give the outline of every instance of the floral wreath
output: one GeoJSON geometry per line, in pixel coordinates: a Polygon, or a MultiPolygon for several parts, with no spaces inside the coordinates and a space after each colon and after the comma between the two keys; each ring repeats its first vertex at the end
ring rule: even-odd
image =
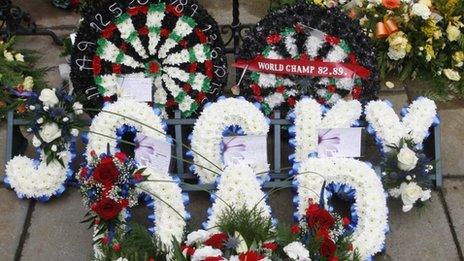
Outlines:
{"type": "Polygon", "coordinates": [[[255,208],[259,212],[266,218],[271,217],[271,210],[265,201],[266,195],[261,189],[261,183],[251,167],[247,165],[239,164],[241,165],[233,165],[226,167],[221,176],[218,183],[216,192],[211,195],[212,207],[208,211],[210,214],[207,222],[203,224],[203,228],[214,231],[216,229],[217,221],[230,207],[238,209],[244,207],[250,210],[255,208]],[[238,187],[237,184],[241,184],[238,187]]]}
{"type": "Polygon", "coordinates": [[[79,102],[75,102],[75,98],[62,88],[52,89],[42,89],[39,95],[32,93],[28,100],[28,108],[31,113],[31,120],[29,124],[28,132],[33,134],[32,143],[40,155],[40,160],[35,161],[27,157],[21,156],[15,157],[8,162],[6,168],[5,184],[15,190],[16,194],[21,198],[33,198],[43,202],[47,201],[53,196],[60,196],[65,190],[65,182],[72,177],[72,171],[69,167],[75,157],[75,139],[79,134],[79,130],[83,125],[83,121],[78,116],[83,113],[82,106],[79,102]]]}
{"type": "Polygon", "coordinates": [[[227,65],[223,49],[223,45],[217,24],[195,0],[177,1],[145,1],[127,5],[119,1],[109,0],[98,9],[87,13],[78,31],[72,57],[72,69],[71,78],[78,93],[86,97],[85,105],[101,104],[105,101],[113,101],[120,97],[121,88],[118,82],[118,76],[138,74],[153,78],[154,88],[153,102],[155,107],[165,110],[172,116],[174,110],[179,109],[185,117],[189,117],[200,109],[204,103],[219,96],[227,79],[227,65]]]}
{"type": "MultiPolygon", "coordinates": [[[[117,153],[117,132],[120,127],[126,125],[131,126],[144,135],[157,139],[165,140],[166,136],[163,124],[160,117],[148,105],[125,99],[122,99],[112,104],[107,105],[100,114],[94,118],[88,134],[87,157],[91,157],[95,152],[97,155],[108,152],[112,154],[117,153]]],[[[149,215],[149,219],[153,225],[149,230],[155,234],[166,246],[171,246],[173,236],[180,240],[183,234],[187,219],[189,215],[186,210],[184,205],[188,200],[187,194],[183,194],[178,184],[179,180],[176,180],[167,173],[160,173],[147,166],[144,173],[147,177],[148,181],[143,182],[138,185],[139,192],[146,192],[145,197],[151,197],[148,207],[152,210],[152,214],[149,215]],[[154,182],[149,180],[164,181],[166,182],[154,182]]]]}
{"type": "Polygon", "coordinates": [[[292,163],[296,162],[300,162],[308,158],[308,155],[317,150],[317,128],[348,128],[357,124],[362,112],[361,104],[357,101],[347,101],[341,100],[336,103],[330,110],[319,104],[315,99],[304,98],[297,102],[293,111],[288,115],[293,124],[289,129],[289,134],[293,138],[289,140],[289,144],[295,149],[295,153],[289,156],[292,163]]]}
{"type": "Polygon", "coordinates": [[[322,159],[314,158],[309,158],[301,163],[297,168],[298,173],[293,183],[298,194],[294,200],[297,204],[298,210],[295,215],[299,219],[304,215],[307,208],[309,199],[319,199],[321,189],[326,184],[334,183],[350,185],[355,191],[355,207],[357,219],[357,225],[354,229],[352,237],[354,247],[358,250],[362,260],[366,259],[381,251],[384,247],[385,235],[388,230],[388,209],[386,205],[386,196],[380,179],[369,165],[358,160],[346,158],[326,158],[322,159]],[[315,175],[320,172],[323,176],[315,175]]]}
{"type": "MultiPolygon", "coordinates": [[[[253,104],[243,99],[237,98],[220,98],[217,102],[206,106],[202,113],[196,122],[192,134],[191,143],[193,158],[195,164],[194,169],[195,173],[199,176],[200,182],[207,184],[215,183],[217,176],[211,170],[222,172],[224,165],[222,158],[221,147],[224,130],[231,126],[239,126],[246,135],[266,135],[269,130],[269,121],[253,104]]],[[[255,173],[267,172],[269,169],[269,164],[259,164],[252,167],[255,173]]]]}
{"type": "Polygon", "coordinates": [[[402,108],[402,114],[403,118],[400,120],[392,108],[390,102],[380,101],[376,101],[370,102],[365,108],[366,119],[369,123],[368,132],[375,135],[377,144],[382,152],[382,176],[387,189],[392,197],[401,198],[403,203],[403,211],[406,212],[412,209],[414,205],[420,205],[431,197],[431,175],[434,169],[433,165],[423,151],[422,145],[423,141],[430,135],[430,128],[439,124],[439,119],[437,115],[437,108],[435,102],[427,98],[421,97],[413,102],[408,108],[402,108]]]}
{"type": "Polygon", "coordinates": [[[292,75],[281,75],[252,72],[246,72],[243,81],[244,90],[242,95],[251,101],[259,102],[266,115],[270,114],[273,109],[279,108],[286,111],[294,107],[297,101],[301,96],[308,95],[318,100],[319,103],[331,106],[341,99],[349,95],[363,102],[375,99],[379,88],[378,72],[375,66],[375,55],[371,44],[368,38],[357,24],[336,8],[326,9],[310,4],[300,3],[293,6],[272,12],[257,24],[245,40],[239,55],[241,59],[250,60],[260,56],[272,59],[308,59],[321,61],[358,64],[370,70],[370,75],[364,79],[357,76],[353,78],[327,78],[292,75]]]}

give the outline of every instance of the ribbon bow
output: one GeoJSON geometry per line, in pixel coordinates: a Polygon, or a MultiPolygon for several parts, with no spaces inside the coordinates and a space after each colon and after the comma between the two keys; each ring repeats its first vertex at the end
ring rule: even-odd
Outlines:
{"type": "Polygon", "coordinates": [[[389,18],[391,19],[388,19],[383,22],[378,22],[376,25],[376,30],[375,34],[377,39],[385,38],[394,33],[399,31],[399,29],[394,19],[389,18]]]}

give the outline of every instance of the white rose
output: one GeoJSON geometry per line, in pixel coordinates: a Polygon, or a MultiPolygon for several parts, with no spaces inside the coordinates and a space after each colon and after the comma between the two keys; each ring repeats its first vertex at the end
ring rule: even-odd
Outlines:
{"type": "Polygon", "coordinates": [[[191,260],[194,261],[200,261],[204,260],[207,257],[218,257],[222,256],[222,251],[217,249],[215,249],[210,246],[204,246],[206,247],[198,248],[193,255],[191,260]]]}
{"type": "Polygon", "coordinates": [[[415,183],[416,182],[413,182],[409,183],[402,183],[400,187],[401,194],[401,198],[403,203],[403,212],[407,212],[411,210],[413,207],[414,203],[422,197],[423,192],[422,188],[415,183]]]}
{"type": "Polygon", "coordinates": [[[77,137],[79,134],[79,130],[77,129],[71,129],[71,135],[75,137],[77,137]]]}
{"type": "Polygon", "coordinates": [[[116,259],[116,261],[127,261],[129,260],[123,257],[118,257],[120,258],[116,259]]]}
{"type": "Polygon", "coordinates": [[[456,71],[452,69],[444,69],[443,72],[448,79],[452,81],[460,81],[461,78],[459,72],[456,71]]]}
{"type": "Polygon", "coordinates": [[[302,243],[296,241],[289,244],[283,248],[284,252],[286,253],[288,257],[294,260],[303,261],[308,261],[312,260],[309,257],[309,252],[302,243]]]}
{"type": "Polygon", "coordinates": [[[73,105],[73,108],[76,114],[78,115],[83,113],[83,105],[81,103],[77,102],[76,101],[73,105]]]}
{"type": "Polygon", "coordinates": [[[410,171],[414,169],[416,167],[418,159],[415,152],[410,149],[406,146],[403,146],[397,156],[398,162],[398,168],[405,171],[410,171]]]}
{"type": "Polygon", "coordinates": [[[56,152],[58,148],[57,147],[56,145],[52,145],[51,150],[54,152],[56,152]]]}
{"type": "Polygon", "coordinates": [[[53,89],[43,89],[39,97],[39,100],[43,102],[43,104],[47,107],[52,107],[59,102],[59,101],[55,93],[55,90],[53,89]]]}
{"type": "Polygon", "coordinates": [[[38,147],[40,147],[41,143],[41,141],[34,135],[32,139],[32,142],[33,146],[37,148],[38,147]]]}
{"type": "Polygon", "coordinates": [[[49,123],[45,125],[44,125],[39,132],[40,137],[41,137],[44,142],[49,143],[53,141],[61,136],[61,130],[57,124],[55,123],[49,123]]]}
{"type": "Polygon", "coordinates": [[[457,41],[460,37],[461,33],[459,28],[455,26],[450,23],[447,28],[446,30],[447,34],[448,40],[452,42],[453,41],[457,41]]]}
{"type": "Polygon", "coordinates": [[[24,62],[24,56],[20,53],[18,53],[14,56],[17,61],[24,62]]]}
{"type": "Polygon", "coordinates": [[[7,61],[14,61],[14,57],[13,54],[5,50],[4,52],[4,56],[7,61]]]}
{"type": "Polygon", "coordinates": [[[431,13],[431,12],[427,5],[421,4],[422,3],[417,3],[413,5],[411,11],[413,15],[421,16],[422,18],[422,19],[426,20],[430,17],[431,13]]]}
{"type": "Polygon", "coordinates": [[[34,84],[33,77],[29,76],[28,76],[24,78],[23,84],[24,90],[28,91],[32,91],[32,90],[34,86],[34,84]]]}
{"type": "Polygon", "coordinates": [[[196,243],[202,243],[208,239],[210,235],[210,232],[203,230],[199,229],[201,230],[194,231],[187,235],[187,245],[193,245],[196,243]]]}

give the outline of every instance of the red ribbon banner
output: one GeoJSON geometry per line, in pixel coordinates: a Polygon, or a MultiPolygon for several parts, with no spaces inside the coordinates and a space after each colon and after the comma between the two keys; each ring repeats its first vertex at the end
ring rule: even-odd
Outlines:
{"type": "Polygon", "coordinates": [[[297,75],[319,77],[346,78],[351,78],[357,75],[363,79],[368,78],[371,72],[367,69],[357,64],[351,63],[326,62],[318,60],[310,60],[304,57],[298,60],[288,59],[270,59],[259,56],[252,60],[238,60],[232,65],[237,68],[241,68],[259,72],[281,75],[297,75]]]}

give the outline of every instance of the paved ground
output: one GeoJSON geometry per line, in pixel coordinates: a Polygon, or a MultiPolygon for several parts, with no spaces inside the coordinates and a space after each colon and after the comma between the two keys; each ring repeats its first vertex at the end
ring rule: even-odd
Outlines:
{"type": "MultiPolygon", "coordinates": [[[[376,258],[379,260],[463,260],[462,251],[464,244],[464,209],[462,205],[464,197],[464,162],[462,158],[464,151],[464,105],[457,103],[440,105],[440,113],[442,120],[443,168],[445,176],[444,189],[433,193],[433,201],[424,209],[405,214],[401,212],[398,203],[390,202],[390,220],[391,232],[388,236],[386,253],[376,258]]],[[[79,223],[85,212],[81,204],[78,192],[74,189],[69,189],[63,197],[46,204],[18,200],[13,192],[1,187],[0,192],[0,260],[88,260],[92,254],[90,233],[85,226],[79,223]]],[[[61,35],[69,34],[69,29],[79,20],[76,15],[49,7],[47,0],[17,0],[14,2],[31,13],[39,25],[52,27],[61,35]]],[[[24,37],[19,40],[19,46],[40,51],[45,56],[40,65],[48,66],[52,69],[48,75],[49,82],[54,85],[61,83],[56,65],[65,61],[59,56],[60,50],[48,37],[24,37]]],[[[274,213],[281,220],[291,220],[291,209],[279,202],[289,202],[291,198],[291,191],[282,191],[269,199],[274,213]]],[[[189,208],[195,218],[192,222],[192,226],[198,226],[206,216],[206,210],[209,205],[207,194],[194,193],[192,202],[189,208]]],[[[265,14],[267,6],[266,1],[245,1],[241,10],[245,22],[255,22],[265,14]]],[[[220,23],[230,23],[230,8],[225,5],[232,1],[200,0],[220,23]]],[[[405,88],[396,88],[394,92],[382,91],[382,97],[392,100],[396,105],[397,110],[409,100],[405,88]]],[[[0,143],[0,178],[3,174],[4,143],[0,143]]],[[[5,127],[3,123],[0,127],[0,140],[5,140],[5,127]]],[[[414,94],[409,93],[410,99],[414,94]]]]}

